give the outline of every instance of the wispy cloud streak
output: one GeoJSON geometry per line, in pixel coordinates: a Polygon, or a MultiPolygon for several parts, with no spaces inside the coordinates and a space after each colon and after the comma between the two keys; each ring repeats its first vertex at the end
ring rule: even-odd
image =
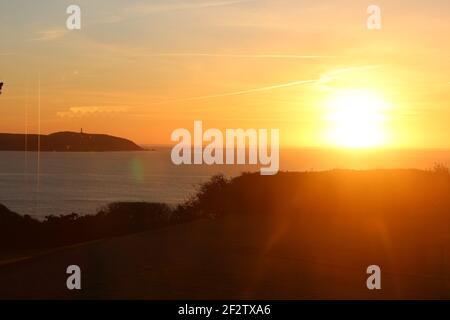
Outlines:
{"type": "Polygon", "coordinates": [[[34,38],[29,40],[34,41],[49,41],[57,39],[64,37],[67,33],[68,31],[65,29],[52,29],[48,30],[42,31],[37,32],[37,36],[34,38]]]}
{"type": "Polygon", "coordinates": [[[226,54],[204,53],[156,53],[154,54],[133,54],[130,56],[139,57],[213,57],[238,58],[261,59],[311,59],[330,58],[334,58],[338,56],[316,55],[298,55],[276,54],[226,54]]]}
{"type": "Polygon", "coordinates": [[[258,1],[256,0],[220,0],[218,1],[199,1],[177,2],[172,2],[166,1],[159,3],[155,3],[141,4],[131,7],[124,12],[126,13],[122,14],[112,15],[104,19],[101,23],[118,23],[128,19],[136,17],[140,17],[152,14],[165,13],[187,10],[201,9],[208,8],[227,6],[235,5],[243,3],[258,1]]]}

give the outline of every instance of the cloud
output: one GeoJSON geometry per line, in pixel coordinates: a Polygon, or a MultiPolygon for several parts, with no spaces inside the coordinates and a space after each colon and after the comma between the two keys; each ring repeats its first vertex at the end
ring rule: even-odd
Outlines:
{"type": "Polygon", "coordinates": [[[82,106],[80,107],[72,107],[65,111],[57,112],[57,116],[61,118],[81,118],[86,116],[103,115],[108,115],[127,112],[128,108],[121,106],[82,106]]]}
{"type": "Polygon", "coordinates": [[[65,36],[69,30],[57,28],[59,29],[53,29],[42,31],[37,32],[36,35],[38,35],[34,38],[30,40],[32,41],[49,41],[61,38],[65,36]]]}
{"type": "Polygon", "coordinates": [[[205,1],[200,1],[195,1],[182,2],[174,1],[170,2],[168,1],[164,1],[160,3],[143,3],[129,8],[125,11],[125,15],[112,15],[107,17],[102,20],[102,23],[116,23],[121,22],[127,19],[144,16],[153,14],[178,11],[199,9],[234,5],[243,3],[257,1],[255,0],[221,0],[211,1],[213,0],[205,1]]]}
{"type": "Polygon", "coordinates": [[[264,59],[312,59],[329,58],[333,58],[337,56],[317,55],[300,55],[278,54],[235,54],[197,53],[163,53],[147,54],[143,54],[133,54],[130,56],[141,57],[213,57],[235,58],[264,59]]]}
{"type": "Polygon", "coordinates": [[[146,4],[138,6],[133,8],[133,11],[135,11],[147,14],[167,12],[183,10],[199,9],[204,8],[226,6],[233,5],[248,2],[257,1],[255,0],[221,0],[217,1],[202,1],[180,2],[172,2],[164,1],[164,3],[156,4],[146,4]]]}

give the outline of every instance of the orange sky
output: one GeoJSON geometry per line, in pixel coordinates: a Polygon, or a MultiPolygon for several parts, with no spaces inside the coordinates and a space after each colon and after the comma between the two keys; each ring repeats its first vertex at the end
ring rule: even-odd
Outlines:
{"type": "Polygon", "coordinates": [[[41,133],[67,130],[106,133],[127,137],[139,143],[169,144],[171,131],[180,127],[192,128],[193,120],[203,120],[205,127],[228,128],[280,128],[281,146],[328,146],[326,133],[330,131],[330,107],[343,91],[370,91],[389,107],[381,111],[383,119],[379,129],[384,134],[383,147],[450,148],[449,103],[450,70],[449,49],[450,21],[448,17],[449,1],[377,1],[382,11],[382,30],[372,32],[366,28],[366,9],[369,4],[362,1],[268,1],[249,0],[133,1],[77,1],[82,9],[82,30],[69,32],[65,27],[67,1],[43,1],[38,4],[21,0],[3,4],[0,13],[0,80],[5,82],[4,93],[0,97],[0,132],[37,132],[39,119],[41,133]],[[39,118],[38,97],[39,77],[41,97],[39,118]]]}

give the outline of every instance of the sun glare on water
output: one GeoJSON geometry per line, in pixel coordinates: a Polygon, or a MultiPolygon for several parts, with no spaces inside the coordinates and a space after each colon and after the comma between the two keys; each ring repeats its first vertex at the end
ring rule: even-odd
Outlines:
{"type": "Polygon", "coordinates": [[[375,91],[359,90],[339,90],[333,93],[326,103],[326,119],[328,123],[326,137],[327,143],[333,146],[351,148],[364,148],[379,147],[386,143],[386,132],[384,126],[387,119],[386,112],[389,106],[375,91]]]}

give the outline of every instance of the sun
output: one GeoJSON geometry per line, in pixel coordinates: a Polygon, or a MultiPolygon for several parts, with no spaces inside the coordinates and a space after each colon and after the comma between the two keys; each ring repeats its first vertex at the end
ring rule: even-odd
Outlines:
{"type": "Polygon", "coordinates": [[[352,148],[368,148],[382,146],[386,141],[386,136],[385,123],[387,119],[387,111],[390,105],[382,99],[380,95],[373,91],[358,89],[340,89],[332,94],[326,102],[326,114],[327,126],[326,137],[327,143],[333,146],[352,148]]]}

